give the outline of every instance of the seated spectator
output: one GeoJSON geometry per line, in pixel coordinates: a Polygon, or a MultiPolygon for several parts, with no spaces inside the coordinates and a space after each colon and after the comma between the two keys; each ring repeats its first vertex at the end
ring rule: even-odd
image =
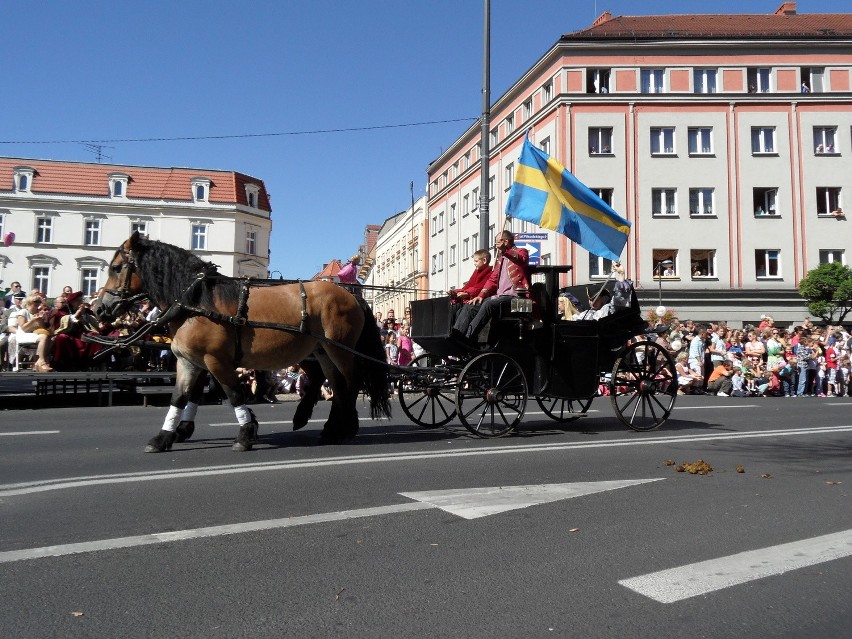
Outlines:
{"type": "Polygon", "coordinates": [[[737,362],[733,362],[733,374],[731,377],[731,383],[732,387],[731,394],[732,397],[746,397],[750,395],[749,391],[747,391],[745,386],[746,384],[745,378],[743,375],[741,367],[737,362]]]}
{"type": "Polygon", "coordinates": [[[676,367],[678,382],[678,394],[697,394],[696,391],[700,390],[701,383],[701,379],[696,377],[693,372],[688,366],[688,354],[682,351],[676,355],[676,367]]]}
{"type": "Polygon", "coordinates": [[[708,392],[725,397],[730,396],[732,389],[731,377],[733,376],[733,363],[729,360],[725,360],[714,368],[709,377],[707,386],[708,392]]]}
{"type": "MultiPolygon", "coordinates": [[[[44,321],[47,311],[40,308],[42,304],[42,298],[38,295],[31,295],[24,298],[21,304],[21,309],[11,315],[9,320],[10,324],[14,319],[16,330],[10,336],[9,342],[10,352],[14,353],[20,344],[36,344],[37,350],[37,360],[32,368],[37,372],[49,372],[53,371],[47,360],[47,355],[50,342],[50,336],[44,326],[44,321]]],[[[16,362],[14,366],[18,367],[20,363],[16,362]]]]}
{"type": "Polygon", "coordinates": [[[53,361],[56,368],[63,371],[82,370],[88,368],[94,355],[101,349],[101,345],[82,341],[82,335],[89,333],[99,333],[97,322],[90,309],[90,305],[84,302],[82,291],[78,291],[66,297],[68,313],[61,318],[59,326],[55,331],[53,342],[53,361]]]}

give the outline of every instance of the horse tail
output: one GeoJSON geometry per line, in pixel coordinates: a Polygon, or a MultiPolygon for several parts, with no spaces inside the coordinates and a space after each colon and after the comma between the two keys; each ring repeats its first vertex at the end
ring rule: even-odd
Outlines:
{"type": "Polygon", "coordinates": [[[372,311],[368,305],[362,298],[358,297],[358,302],[364,313],[364,326],[355,347],[358,353],[364,356],[356,364],[359,386],[370,397],[371,418],[391,417],[390,394],[385,350],[382,343],[381,334],[372,311]]]}

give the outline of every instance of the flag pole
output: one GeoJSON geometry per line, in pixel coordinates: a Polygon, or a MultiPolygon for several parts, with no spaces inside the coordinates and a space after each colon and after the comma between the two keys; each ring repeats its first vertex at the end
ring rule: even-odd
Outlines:
{"type": "Polygon", "coordinates": [[[481,179],[479,208],[480,212],[479,220],[480,238],[480,249],[490,250],[489,228],[490,224],[489,215],[489,202],[490,198],[489,187],[490,178],[489,174],[490,164],[490,0],[484,0],[484,29],[482,107],[481,128],[481,179]]]}

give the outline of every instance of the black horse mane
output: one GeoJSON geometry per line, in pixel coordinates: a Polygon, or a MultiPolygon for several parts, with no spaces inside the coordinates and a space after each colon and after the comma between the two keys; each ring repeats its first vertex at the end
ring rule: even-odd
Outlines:
{"type": "Polygon", "coordinates": [[[207,308],[214,308],[214,298],[227,303],[238,303],[240,284],[236,279],[220,274],[217,265],[203,260],[186,250],[173,245],[139,237],[132,248],[137,262],[136,268],[146,290],[153,300],[167,305],[177,300],[185,303],[207,308]],[[190,295],[186,296],[186,291],[202,272],[206,276],[199,286],[193,287],[190,295]]]}

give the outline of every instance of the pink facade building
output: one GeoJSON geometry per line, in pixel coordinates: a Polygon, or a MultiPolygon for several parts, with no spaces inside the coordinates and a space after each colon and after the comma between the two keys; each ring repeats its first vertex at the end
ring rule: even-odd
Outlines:
{"type": "MultiPolygon", "coordinates": [[[[505,221],[503,213],[524,135],[560,162],[634,224],[622,259],[646,307],[654,307],[661,285],[665,303],[683,318],[751,321],[766,311],[782,322],[802,320],[806,311],[796,287],[804,275],[824,261],[847,261],[852,253],[852,231],[842,209],[852,205],[852,14],[797,14],[795,2],[786,2],[770,15],[716,15],[600,16],[589,28],[562,36],[491,108],[490,247],[495,232],[507,227],[532,247],[539,262],[574,265],[564,284],[575,284],[607,278],[611,265],[551,231],[517,220],[505,221]],[[661,263],[673,262],[665,275],[661,263]]],[[[430,274],[430,289],[447,289],[471,271],[470,255],[481,245],[477,212],[480,185],[479,124],[474,124],[429,166],[428,219],[447,219],[447,223],[430,237],[430,254],[455,254],[457,260],[430,274]]]]}

